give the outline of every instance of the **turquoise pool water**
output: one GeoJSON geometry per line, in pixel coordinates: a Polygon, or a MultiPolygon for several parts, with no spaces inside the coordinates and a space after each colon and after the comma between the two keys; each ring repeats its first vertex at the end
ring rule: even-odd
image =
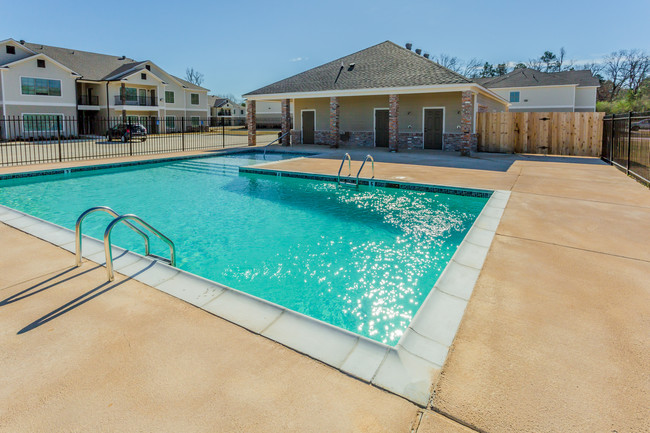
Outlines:
{"type": "MultiPolygon", "coordinates": [[[[238,173],[238,167],[265,162],[259,153],[223,156],[0,181],[0,203],[71,229],[81,212],[93,206],[106,205],[121,213],[137,214],[172,239],[176,243],[178,267],[340,327],[391,345],[395,345],[488,199],[482,198],[363,186],[358,189],[340,188],[334,183],[282,177],[238,173]]],[[[114,244],[144,253],[142,239],[127,228],[117,225],[113,236],[114,244]]],[[[100,212],[84,220],[84,233],[100,239],[111,217],[100,212]]],[[[152,236],[152,252],[168,257],[167,246],[152,236]]],[[[266,161],[296,156],[269,154],[266,161]]]]}

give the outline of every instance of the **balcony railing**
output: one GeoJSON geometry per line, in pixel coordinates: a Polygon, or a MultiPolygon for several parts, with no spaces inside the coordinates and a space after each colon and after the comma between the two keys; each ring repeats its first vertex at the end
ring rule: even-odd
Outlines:
{"type": "Polygon", "coordinates": [[[78,99],[78,105],[94,106],[98,106],[99,104],[99,100],[98,96],[81,95],[78,99]]]}
{"type": "Polygon", "coordinates": [[[157,97],[139,96],[134,99],[126,99],[123,103],[121,96],[117,95],[115,98],[115,105],[141,106],[157,106],[157,97]]]}

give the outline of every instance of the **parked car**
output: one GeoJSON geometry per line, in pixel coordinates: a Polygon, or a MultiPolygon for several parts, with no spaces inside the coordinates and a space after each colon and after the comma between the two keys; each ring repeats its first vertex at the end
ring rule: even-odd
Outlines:
{"type": "Polygon", "coordinates": [[[130,141],[133,138],[139,138],[143,143],[147,137],[147,129],[141,124],[119,124],[108,129],[106,137],[107,141],[110,141],[114,139],[118,139],[124,142],[130,141]]]}
{"type": "Polygon", "coordinates": [[[646,130],[650,130],[650,119],[645,119],[640,121],[632,123],[631,128],[632,131],[638,131],[642,129],[646,130]]]}

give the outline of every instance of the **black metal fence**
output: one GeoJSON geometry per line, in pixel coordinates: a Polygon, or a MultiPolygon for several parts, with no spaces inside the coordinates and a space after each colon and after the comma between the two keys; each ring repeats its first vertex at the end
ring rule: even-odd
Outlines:
{"type": "Polygon", "coordinates": [[[603,127],[603,136],[602,159],[619,168],[643,183],[650,186],[650,112],[640,113],[631,112],[624,114],[614,114],[605,116],[603,127]]]}
{"type": "MultiPolygon", "coordinates": [[[[20,117],[10,117],[0,118],[0,166],[32,164],[164,153],[217,149],[248,145],[248,132],[245,125],[238,122],[229,122],[222,118],[190,117],[167,117],[134,116],[107,118],[85,115],[78,118],[59,115],[43,114],[29,115],[25,114],[20,117]]],[[[265,145],[278,137],[278,131],[270,129],[256,131],[257,145],[265,145]]]]}

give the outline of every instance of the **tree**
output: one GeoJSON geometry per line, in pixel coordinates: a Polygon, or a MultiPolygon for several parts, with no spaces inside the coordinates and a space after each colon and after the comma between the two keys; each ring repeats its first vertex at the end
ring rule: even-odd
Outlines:
{"type": "Polygon", "coordinates": [[[650,72],[650,57],[643,52],[638,50],[631,50],[626,53],[623,65],[624,67],[624,78],[628,88],[636,95],[638,92],[640,87],[650,72]]]}
{"type": "Polygon", "coordinates": [[[605,58],[603,70],[607,78],[611,83],[611,91],[609,100],[612,101],[617,96],[619,91],[625,80],[625,58],[628,53],[624,50],[618,50],[620,51],[615,51],[605,58]]]}
{"type": "Polygon", "coordinates": [[[192,67],[186,69],[186,74],[185,79],[189,82],[198,86],[199,86],[203,83],[204,79],[204,75],[196,70],[192,67]]]}
{"type": "Polygon", "coordinates": [[[475,58],[473,58],[468,61],[464,62],[463,66],[462,75],[469,78],[477,78],[479,75],[481,70],[482,60],[475,58]]]}
{"type": "Polygon", "coordinates": [[[494,77],[495,75],[494,67],[489,62],[485,62],[482,69],[480,73],[480,77],[483,78],[494,77]]]}
{"type": "Polygon", "coordinates": [[[432,57],[432,60],[440,65],[457,73],[461,73],[460,72],[462,68],[461,62],[458,57],[455,57],[444,53],[439,55],[432,57]]]}
{"type": "Polygon", "coordinates": [[[514,66],[515,71],[517,69],[527,68],[528,66],[524,63],[520,63],[522,62],[518,63],[514,66]]]}
{"type": "Polygon", "coordinates": [[[502,64],[498,64],[495,69],[494,67],[494,72],[496,76],[500,76],[504,75],[508,73],[508,69],[506,63],[500,63],[502,64]]]}
{"type": "Polygon", "coordinates": [[[553,52],[549,51],[545,51],[542,55],[539,60],[545,67],[545,72],[553,72],[557,70],[558,61],[557,57],[553,52]]]}

